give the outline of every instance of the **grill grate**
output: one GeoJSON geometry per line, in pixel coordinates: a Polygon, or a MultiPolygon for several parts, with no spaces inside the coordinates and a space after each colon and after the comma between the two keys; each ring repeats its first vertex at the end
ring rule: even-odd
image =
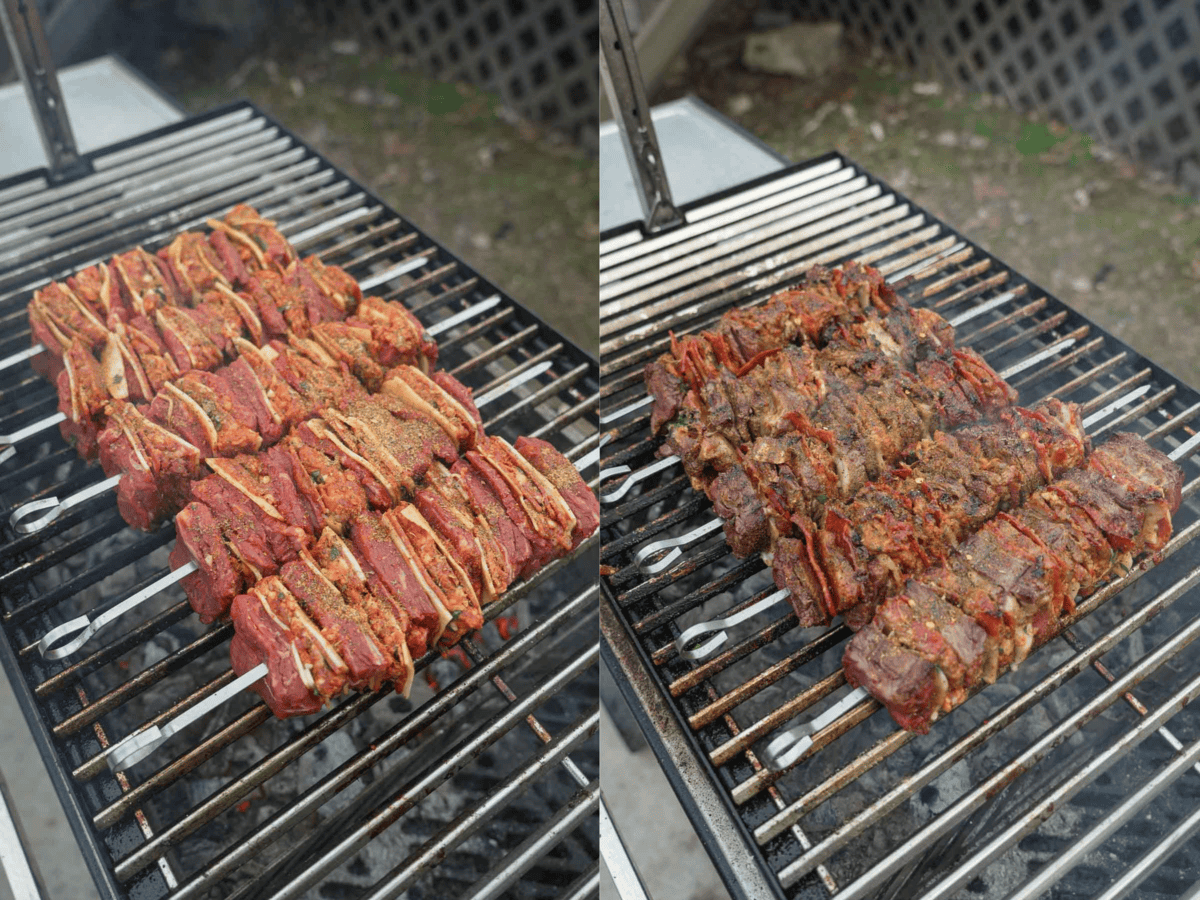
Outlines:
{"type": "MultiPolygon", "coordinates": [[[[112,776],[102,758],[104,748],[145,725],[162,723],[234,680],[227,661],[231,625],[201,626],[174,588],[64,662],[43,661],[35,644],[48,627],[111,606],[165,574],[172,527],[147,535],[123,527],[111,492],[80,505],[34,536],[0,535],[0,655],[103,897],[298,896],[311,888],[326,896],[395,896],[412,886],[435,895],[549,897],[568,885],[583,897],[598,884],[598,644],[590,626],[595,605],[595,538],[512,590],[484,613],[490,621],[516,613],[522,627],[506,641],[492,624],[456,660],[427,657],[417,665],[441,691],[417,684],[411,702],[383,692],[351,696],[317,717],[277,722],[253,696],[242,694],[124,774],[112,776]]],[[[343,266],[382,297],[403,300],[427,326],[466,315],[440,336],[440,363],[479,394],[545,360],[551,366],[488,407],[488,428],[506,436],[537,434],[576,460],[597,445],[597,363],[249,104],[242,102],[94,154],[96,175],[52,189],[39,172],[0,182],[0,357],[29,346],[24,307],[36,286],[138,243],[150,249],[242,201],[274,218],[297,248],[343,266]],[[490,296],[497,304],[478,314],[464,313],[490,296]]],[[[24,442],[0,472],[3,515],[30,498],[67,494],[102,479],[52,432],[24,442]]],[[[54,389],[19,364],[0,373],[0,432],[9,433],[55,409],[54,389]]]]}
{"type": "Polygon", "coordinates": [[[1004,897],[1026,885],[1030,897],[1053,884],[1056,897],[1087,897],[1120,876],[1142,896],[1179,896],[1200,856],[1188,842],[1200,769],[1194,769],[1200,721],[1184,707],[1200,690],[1200,663],[1185,650],[1200,630],[1200,574],[1183,550],[1200,529],[1195,496],[1200,480],[1196,459],[1182,461],[1187,479],[1175,536],[1163,553],[1081,603],[1067,633],[943,719],[923,738],[901,731],[869,698],[815,731],[812,745],[792,767],[776,773],[762,762],[761,751],[780,732],[828,711],[849,692],[839,664],[848,628],[801,629],[785,604],[734,628],[721,653],[698,662],[680,658],[674,640],[688,626],[742,611],[776,591],[762,560],[733,558],[719,531],[686,548],[682,561],[649,578],[636,567],[634,553],[655,540],[683,535],[714,518],[709,499],[694,492],[677,464],[640,477],[656,461],[640,368],[666,348],[669,332],[698,331],[731,306],[758,303],[812,266],[860,259],[900,283],[903,296],[959,322],[955,333],[1019,388],[1023,406],[1054,395],[1098,413],[1136,388],[1147,389],[1106,416],[1091,434],[1136,430],[1167,451],[1191,437],[1200,395],[849,161],[832,153],[690,205],[685,228],[647,239],[636,226],[606,233],[601,240],[602,423],[610,428],[601,467],[631,466],[633,474],[604,483],[602,496],[635,482],[603,511],[601,631],[634,708],[733,894],[740,896],[954,896],[1004,897]],[[1170,786],[1147,817],[1144,803],[1157,779],[1170,786]],[[1170,766],[1179,744],[1188,756],[1170,766]]]}

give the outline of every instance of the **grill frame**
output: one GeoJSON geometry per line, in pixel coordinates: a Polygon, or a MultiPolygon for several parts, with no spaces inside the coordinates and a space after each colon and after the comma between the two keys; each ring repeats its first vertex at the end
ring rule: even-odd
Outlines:
{"type": "MultiPolygon", "coordinates": [[[[734,798],[733,787],[740,781],[709,759],[713,749],[705,749],[697,729],[690,727],[682,699],[687,693],[711,683],[702,678],[674,699],[666,687],[679,676],[667,676],[667,660],[655,665],[650,649],[651,635],[665,627],[676,637],[681,629],[678,619],[689,610],[684,609],[672,615],[664,614],[661,621],[640,634],[633,629],[633,618],[617,599],[618,594],[646,583],[646,575],[623,580],[619,591],[611,582],[612,574],[602,574],[600,622],[606,664],[623,677],[615,679],[688,817],[715,864],[730,895],[740,898],[775,897],[828,897],[830,884],[820,887],[812,872],[784,888],[776,872],[787,863],[771,864],[767,849],[756,840],[746,811],[755,801],[766,805],[767,791],[762,789],[741,808],[734,798]]],[[[908,205],[908,215],[921,214],[925,221],[911,230],[917,231],[926,225],[937,225],[936,235],[920,242],[921,247],[949,237],[965,245],[963,267],[990,260],[989,276],[1003,272],[1009,276],[988,293],[1024,288],[1024,293],[1004,308],[1009,311],[1038,297],[1046,300],[1029,320],[1035,324],[1055,316],[1060,317],[1052,329],[1057,336],[1087,327],[1087,335],[1079,343],[1102,340],[1102,350],[1090,351],[1080,363],[1083,368],[1122,352],[1127,354],[1120,366],[1150,372],[1148,379],[1153,385],[1175,385],[1175,393],[1160,405],[1187,410],[1200,400],[1200,392],[1066,304],[1045,289],[881,179],[841,153],[831,151],[688,203],[682,209],[686,216],[695,209],[731,199],[803,171],[835,161],[895,198],[894,206],[908,205]]],[[[633,551],[653,539],[681,534],[696,524],[695,511],[681,514],[677,523],[654,529],[649,512],[639,511],[636,515],[638,539],[626,538],[614,549],[614,510],[619,504],[602,505],[602,536],[601,563],[619,569],[631,564],[633,551]]],[[[759,301],[796,278],[780,279],[772,289],[756,289],[747,297],[736,296],[732,301],[717,302],[742,290],[742,281],[768,281],[767,267],[750,263],[727,268],[732,273],[754,270],[691,300],[713,306],[683,325],[676,325],[677,333],[691,331],[710,323],[724,310],[759,301]]],[[[645,354],[643,359],[620,366],[612,364],[602,336],[602,377],[605,387],[601,392],[603,412],[612,412],[646,395],[640,377],[632,374],[661,351],[645,354]]],[[[646,464],[633,461],[654,459],[632,451],[649,435],[647,426],[632,427],[647,411],[643,410],[605,425],[614,437],[602,455],[601,467],[629,463],[636,470],[646,464]]],[[[724,539],[718,535],[685,550],[685,562],[678,564],[680,575],[669,583],[685,582],[686,587],[674,594],[676,601],[683,593],[690,597],[702,587],[732,576],[727,568],[704,577],[686,574],[693,566],[686,561],[701,557],[694,567],[703,570],[712,543],[724,548],[724,539]]],[[[609,252],[663,235],[648,235],[637,221],[604,231],[600,243],[615,242],[609,252]]],[[[653,505],[660,517],[683,509],[688,498],[699,498],[698,508],[712,516],[711,503],[685,484],[674,507],[664,508],[661,502],[653,505]]],[[[650,337],[620,345],[617,354],[632,357],[661,336],[657,330],[650,337]]],[[[766,624],[779,616],[763,614],[750,637],[742,631],[730,644],[756,639],[772,626],[766,624]]],[[[732,754],[731,762],[739,762],[744,769],[749,756],[753,756],[756,742],[732,754]]],[[[731,611],[746,605],[740,596],[731,604],[727,602],[721,607],[731,611]]],[[[799,721],[790,716],[786,725],[779,725],[767,732],[773,735],[799,721]]],[[[959,334],[970,333],[988,320],[968,324],[959,334]]],[[[1019,402],[1029,405],[1042,395],[1023,396],[1019,402]]],[[[664,299],[688,288],[678,287],[663,292],[664,299]]],[[[672,601],[656,600],[653,608],[660,610],[672,601]]],[[[662,476],[645,484],[661,486],[667,479],[662,476]]],[[[697,284],[720,280],[724,271],[697,284]]],[[[616,329],[612,342],[619,342],[622,329],[616,329]]],[[[731,591],[754,572],[738,578],[731,591]]],[[[913,251],[911,246],[883,258],[913,251]]],[[[710,688],[724,698],[730,691],[710,688]]],[[[807,710],[820,710],[818,699],[807,710]]],[[[858,258],[854,252],[837,260],[858,258]]],[[[725,715],[732,715],[738,706],[733,704],[725,715]]],[[[611,316],[623,315],[627,310],[617,309],[611,316]]],[[[693,609],[707,601],[701,599],[691,605],[693,609]]],[[[780,635],[795,628],[784,625],[780,635]]],[[[724,591],[713,590],[708,600],[724,591]]],[[[940,756],[932,750],[926,759],[940,756]]],[[[722,721],[718,714],[709,725],[722,721]]],[[[660,589],[645,597],[662,595],[660,589]]],[[[1027,373],[1013,377],[1018,383],[1027,373]]],[[[819,839],[808,835],[810,845],[819,839]]],[[[788,653],[794,652],[799,645],[790,646],[788,653]]],[[[768,664],[764,662],[755,671],[763,670],[768,664]]],[[[615,479],[607,487],[621,483],[615,479]]],[[[888,766],[888,758],[878,765],[888,766]]],[[[651,305],[655,298],[642,301],[651,305]]],[[[661,638],[653,644],[661,646],[661,638]]]]}
{"type": "MultiPolygon", "coordinates": [[[[391,230],[414,238],[404,244],[404,258],[428,255],[427,271],[395,290],[381,288],[376,294],[403,299],[428,287],[437,287],[440,293],[426,301],[430,307],[453,303],[466,295],[500,296],[499,306],[442,339],[465,344],[475,325],[484,326],[500,313],[504,316],[479,334],[492,339],[493,346],[513,332],[514,344],[478,363],[481,370],[494,359],[511,360],[519,366],[489,380],[498,383],[540,357],[538,350],[556,360],[548,385],[544,377],[534,382],[500,411],[500,421],[531,416],[542,417],[532,408],[551,397],[566,405],[558,394],[579,395],[578,401],[545,422],[548,429],[550,425],[588,432],[575,447],[581,453],[595,444],[599,431],[595,420],[598,403],[598,358],[571,343],[540,317],[503,291],[370,190],[324,158],[275,119],[248,101],[237,101],[87,154],[88,162],[106,157],[111,167],[115,158],[162,139],[168,139],[234,114],[246,113],[247,121],[262,120],[262,129],[275,129],[278,135],[269,142],[285,138],[289,143],[288,153],[301,152],[292,165],[310,164],[315,172],[329,175],[324,187],[344,184],[345,188],[318,202],[304,210],[330,210],[339,202],[362,196],[361,211],[377,211],[334,230],[337,243],[372,231],[382,224],[399,223],[391,230]],[[528,346],[532,347],[528,355],[509,355],[528,346]]],[[[114,876],[120,858],[146,839],[139,825],[140,811],[127,812],[102,838],[84,802],[85,792],[107,792],[107,800],[93,804],[102,809],[122,794],[117,779],[105,770],[90,780],[78,781],[71,775],[80,760],[69,758],[48,722],[61,722],[62,714],[54,709],[63,703],[53,691],[43,700],[35,695],[33,675],[27,663],[22,663],[11,628],[30,624],[27,617],[22,617],[15,626],[10,621],[8,608],[0,618],[4,639],[0,641],[0,664],[11,683],[22,711],[92,877],[103,897],[128,897],[129,886],[138,880],[123,883],[114,876]],[[105,837],[109,844],[122,848],[119,852],[105,847],[105,837]]],[[[78,250],[78,242],[72,242],[57,262],[39,264],[37,252],[0,271],[0,295],[12,294],[0,300],[0,316],[23,319],[23,309],[34,286],[13,293],[13,284],[31,284],[79,269],[97,256],[106,257],[142,241],[151,250],[183,228],[193,226],[180,221],[173,207],[146,220],[134,214],[133,225],[119,219],[117,226],[104,230],[98,241],[102,249],[78,250]],[[31,261],[38,274],[30,275],[31,261]],[[14,278],[13,270],[27,273],[14,278]]],[[[568,567],[574,559],[576,569],[592,555],[599,541],[593,536],[570,557],[536,575],[528,585],[519,585],[490,614],[497,615],[568,567]]],[[[0,203],[36,196],[38,192],[62,187],[51,183],[44,167],[0,180],[0,203]],[[36,187],[40,178],[44,186],[36,187]]],[[[41,539],[32,541],[21,554],[12,556],[14,566],[39,554],[41,539]]],[[[0,490],[7,492],[22,480],[10,472],[0,478],[0,490]]],[[[162,530],[143,539],[138,545],[168,542],[171,537],[162,530]]],[[[598,678],[598,663],[594,661],[576,677],[598,678]]],[[[596,875],[585,870],[574,883],[586,887],[596,875]]],[[[180,614],[178,606],[153,616],[152,622],[180,614]]],[[[266,189],[254,182],[245,181],[248,196],[266,189]]],[[[28,346],[27,333],[4,340],[28,346]]],[[[177,751],[178,746],[160,751],[163,763],[177,751]]],[[[362,242],[368,252],[378,244],[378,238],[362,242]]],[[[281,195],[277,201],[285,204],[301,195],[281,195]]],[[[5,523],[6,548],[14,537],[5,523]]],[[[578,602],[565,600],[554,605],[555,610],[578,602]]],[[[547,822],[547,834],[553,835],[559,826],[547,822]]],[[[161,873],[155,872],[163,893],[167,891],[161,873]]],[[[28,411],[28,407],[16,413],[5,410],[6,419],[28,411]]],[[[538,778],[559,769],[538,769],[538,778]]],[[[90,526],[102,520],[92,513],[88,520],[90,526]]],[[[207,634],[221,634],[222,626],[214,626],[207,634]]],[[[593,727],[582,740],[595,740],[593,727]]],[[[85,513],[96,504],[90,503],[77,509],[85,513]]],[[[99,467],[89,466],[85,470],[95,475],[99,467]]],[[[205,192],[206,198],[228,189],[205,192]]],[[[50,528],[46,539],[52,538],[56,529],[50,528]]],[[[112,184],[123,185],[128,179],[122,178],[112,184]]],[[[584,612],[595,600],[585,601],[584,612]]],[[[574,683],[574,679],[564,684],[564,690],[574,683]]],[[[577,812],[569,821],[579,822],[577,812]]],[[[314,721],[330,714],[323,711],[314,721]]],[[[598,821],[597,812],[587,817],[598,821]]],[[[47,383],[33,376],[40,386],[47,383]]],[[[324,216],[332,222],[336,215],[324,216]]],[[[24,608],[19,599],[14,606],[24,608]]],[[[34,620],[45,619],[42,612],[34,620]]],[[[56,433],[52,440],[61,443],[56,433]]],[[[29,586],[23,581],[24,594],[29,586]]],[[[0,575],[0,583],[9,579],[0,575]]],[[[113,735],[113,741],[125,735],[113,735]]],[[[169,844],[163,852],[172,851],[169,844]]],[[[107,645],[107,639],[97,643],[107,645]]]]}

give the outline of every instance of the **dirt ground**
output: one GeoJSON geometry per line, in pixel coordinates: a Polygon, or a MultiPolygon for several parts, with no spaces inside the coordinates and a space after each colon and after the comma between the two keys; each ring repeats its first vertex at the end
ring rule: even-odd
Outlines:
{"type": "Polygon", "coordinates": [[[535,310],[590,353],[598,352],[595,306],[598,224],[598,169],[596,161],[561,136],[515,118],[492,96],[468,85],[442,83],[420,74],[400,56],[295,23],[265,46],[244,50],[221,46],[209,58],[167,50],[162,63],[166,87],[189,111],[198,112],[244,96],[253,101],[520,302],[535,310]]]}
{"type": "Polygon", "coordinates": [[[1024,115],[991,95],[965,93],[924,78],[869,47],[846,47],[839,66],[822,76],[805,79],[751,71],[740,62],[744,37],[752,29],[755,3],[725,3],[684,58],[679,59],[652,100],[656,103],[693,93],[796,162],[836,148],[1054,294],[1195,386],[1200,380],[1200,204],[1165,177],[1041,115],[1024,115]]]}

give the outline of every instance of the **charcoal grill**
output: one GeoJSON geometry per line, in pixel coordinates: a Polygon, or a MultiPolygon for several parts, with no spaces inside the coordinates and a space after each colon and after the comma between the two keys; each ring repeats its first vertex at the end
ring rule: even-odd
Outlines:
{"type": "MultiPolygon", "coordinates": [[[[594,632],[596,536],[485,610],[489,625],[456,659],[425,658],[417,664],[441,691],[417,683],[411,702],[384,691],[345,698],[318,716],[279,722],[247,692],[174,737],[147,760],[115,777],[103,761],[104,748],[147,725],[163,723],[229,683],[229,624],[202,627],[176,588],[102,633],[63,663],[43,660],[35,644],[48,629],[82,613],[95,614],[164,575],[172,527],[144,535],[123,527],[110,492],[74,508],[38,534],[19,536],[6,527],[0,549],[1,658],[100,894],[104,898],[361,896],[586,897],[598,890],[598,641],[594,632]]],[[[41,170],[0,182],[0,357],[19,352],[30,344],[24,309],[35,287],[138,244],[151,249],[244,201],[276,220],[300,251],[340,264],[386,299],[402,300],[427,326],[465,316],[439,335],[440,365],[481,393],[548,362],[551,367],[487,407],[487,428],[504,436],[540,435],[577,461],[597,446],[598,363],[252,105],[242,101],[86,156],[88,175],[57,185],[41,170]],[[466,313],[490,297],[497,301],[483,313],[466,313]]],[[[84,464],[52,429],[22,443],[0,471],[0,492],[6,512],[32,498],[66,495],[103,478],[97,466],[84,464]]],[[[55,410],[55,392],[23,363],[0,372],[0,432],[11,433],[55,410]]]]}
{"type": "Polygon", "coordinates": [[[1191,437],[1200,394],[842,155],[829,153],[682,207],[686,225],[650,234],[638,223],[603,233],[600,246],[602,425],[607,429],[601,469],[629,465],[633,474],[603,478],[602,495],[636,481],[619,500],[602,506],[602,653],[731,894],[737,897],[1035,897],[1049,890],[1056,897],[1177,897],[1193,889],[1200,853],[1191,838],[1200,824],[1200,716],[1186,703],[1200,692],[1200,660],[1187,649],[1200,631],[1200,572],[1187,548],[1200,529],[1195,498],[1200,476],[1194,456],[1185,456],[1185,499],[1166,550],[1081,604],[1066,633],[918,737],[901,731],[871,698],[817,725],[810,749],[781,772],[766,763],[765,747],[785,730],[820,718],[849,693],[840,666],[847,628],[801,629],[785,604],[733,628],[721,652],[698,662],[680,657],[675,640],[689,626],[745,610],[776,590],[762,561],[734,559],[719,530],[687,546],[681,561],[657,575],[642,574],[634,554],[654,541],[681,536],[716,518],[706,497],[693,491],[678,464],[642,477],[656,460],[641,367],[666,349],[670,334],[700,330],[732,307],[752,305],[797,280],[809,266],[859,260],[897,280],[903,297],[958,321],[959,344],[975,348],[1019,390],[1022,405],[1052,396],[1079,402],[1091,413],[1148,386],[1093,429],[1094,436],[1134,430],[1168,452],[1191,437]]]}

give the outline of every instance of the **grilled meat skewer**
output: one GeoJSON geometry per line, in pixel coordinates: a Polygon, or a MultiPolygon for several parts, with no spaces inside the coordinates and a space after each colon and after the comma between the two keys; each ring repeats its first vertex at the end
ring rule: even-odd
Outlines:
{"type": "Polygon", "coordinates": [[[779,291],[760,306],[749,309],[735,309],[724,314],[711,330],[672,339],[671,350],[645,367],[645,381],[655,401],[652,411],[652,431],[657,432],[665,423],[675,418],[685,397],[695,386],[687,376],[688,360],[701,360],[708,366],[736,372],[765,353],[793,343],[823,345],[827,328],[833,323],[856,321],[876,312],[886,313],[902,303],[876,269],[850,262],[833,271],[818,267],[811,268],[799,286],[779,291]]]}
{"type": "Polygon", "coordinates": [[[1096,449],[1085,463],[1032,494],[1022,507],[997,516],[938,565],[913,576],[901,591],[881,606],[872,621],[849,641],[842,660],[849,684],[866,688],[904,729],[926,734],[932,722],[964,701],[980,684],[993,682],[1001,670],[1018,664],[1035,648],[1059,633],[1062,613],[1073,611],[1077,598],[1088,595],[1114,573],[1127,572],[1135,557],[1162,549],[1171,535],[1171,516],[1178,510],[1184,473],[1176,464],[1133,434],[1118,434],[1096,449]]]}
{"type": "Polygon", "coordinates": [[[904,446],[938,429],[975,421],[1014,402],[1017,396],[985,362],[971,351],[955,350],[945,335],[949,325],[936,314],[906,308],[839,328],[824,348],[786,347],[761,358],[752,368],[735,373],[694,360],[687,363],[687,375],[696,385],[681,402],[679,415],[666,428],[662,453],[679,455],[695,488],[706,491],[717,477],[740,466],[745,447],[757,439],[807,433],[826,443],[837,458],[838,496],[849,496],[862,482],[883,472],[904,446]]]}
{"type": "Polygon", "coordinates": [[[936,435],[917,443],[897,468],[880,480],[867,484],[852,500],[827,502],[815,520],[797,512],[781,486],[787,486],[787,469],[756,470],[757,483],[775,522],[771,561],[777,585],[790,591],[790,599],[803,625],[824,624],[840,613],[854,630],[869,622],[878,603],[901,587],[909,575],[942,558],[995,515],[1020,504],[1025,497],[1072,467],[1082,465],[1091,447],[1076,405],[1051,399],[1033,410],[1013,408],[991,421],[936,435]]]}

